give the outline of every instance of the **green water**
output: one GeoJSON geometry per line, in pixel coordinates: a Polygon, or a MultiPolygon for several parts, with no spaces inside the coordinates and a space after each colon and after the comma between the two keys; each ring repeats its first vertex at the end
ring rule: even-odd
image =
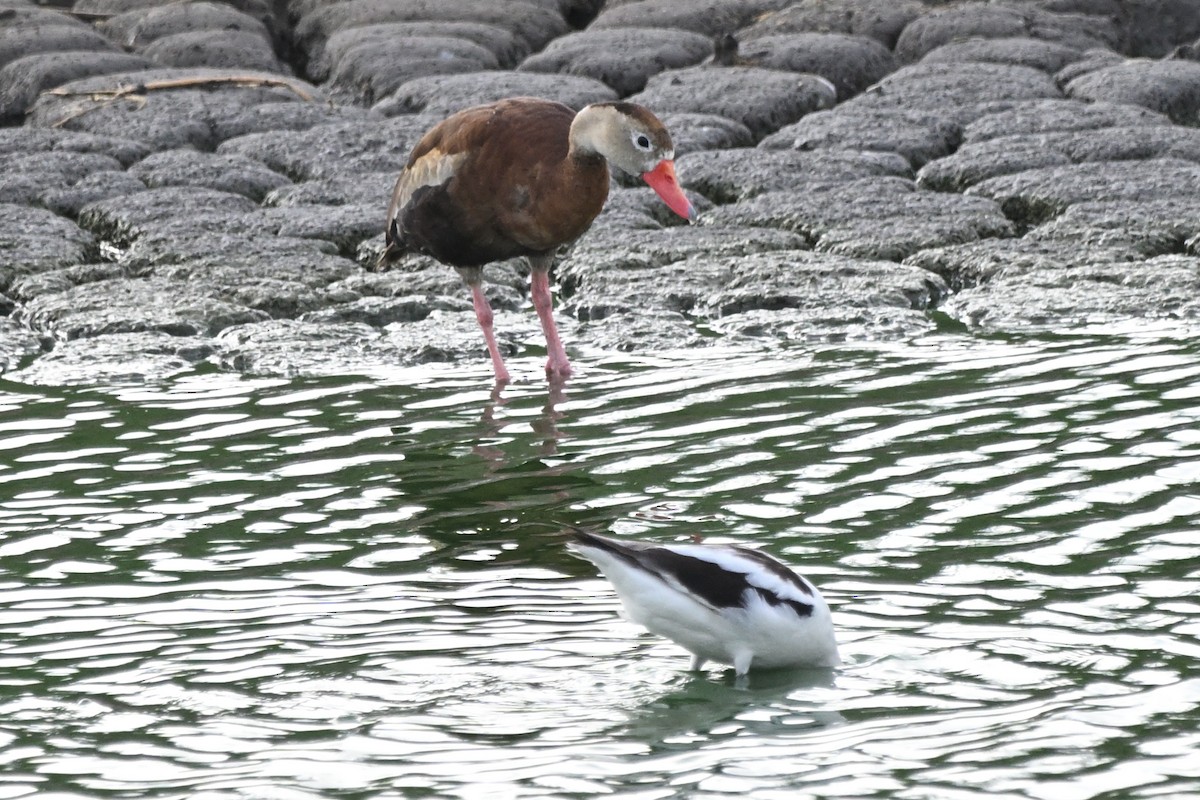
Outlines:
{"type": "Polygon", "coordinates": [[[1149,331],[996,340],[940,335],[905,344],[798,347],[770,356],[713,350],[647,360],[581,360],[581,375],[562,391],[548,390],[531,359],[516,371],[530,377],[494,395],[486,368],[286,382],[197,373],[164,385],[51,389],[0,382],[0,799],[7,798],[661,798],[1155,798],[1200,796],[1200,346],[1186,335],[1149,331]],[[566,523],[660,541],[688,537],[754,543],[783,558],[820,586],[833,608],[845,665],[832,676],[758,672],[744,686],[718,667],[690,674],[685,652],[621,619],[610,586],[561,548],[566,523]]]}

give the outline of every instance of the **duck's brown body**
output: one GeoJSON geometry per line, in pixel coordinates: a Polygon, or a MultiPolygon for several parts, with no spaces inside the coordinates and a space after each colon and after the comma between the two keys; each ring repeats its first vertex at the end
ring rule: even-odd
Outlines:
{"type": "Polygon", "coordinates": [[[581,236],[600,212],[609,192],[609,170],[604,157],[568,158],[570,127],[576,112],[565,106],[547,101],[507,100],[457,113],[431,129],[415,147],[389,208],[388,247],[421,252],[455,267],[474,267],[517,256],[542,256],[581,236]],[[451,179],[434,185],[421,185],[453,163],[451,179]]]}
{"type": "Polygon", "coordinates": [[[417,144],[396,186],[388,212],[382,265],[405,252],[420,252],[458,268],[472,290],[475,307],[499,382],[509,379],[492,332],[492,313],[481,288],[483,264],[524,255],[532,266],[531,294],[547,339],[549,373],[562,377],[571,371],[553,321],[548,275],[556,250],[581,236],[601,211],[609,189],[608,160],[642,175],[676,211],[688,217],[692,208],[674,181],[671,139],[660,122],[644,108],[628,103],[597,104],[577,113],[562,104],[532,98],[514,98],[458,112],[432,128],[417,144]]]}

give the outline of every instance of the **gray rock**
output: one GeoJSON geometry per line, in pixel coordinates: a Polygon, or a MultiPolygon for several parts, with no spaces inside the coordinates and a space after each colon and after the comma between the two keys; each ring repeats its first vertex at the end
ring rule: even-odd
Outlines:
{"type": "Polygon", "coordinates": [[[739,47],[739,60],[743,63],[771,69],[817,74],[829,80],[837,88],[838,98],[845,99],[862,91],[896,69],[897,65],[893,54],[874,38],[833,33],[796,33],[788,34],[764,35],[745,42],[739,47]]]}
{"type": "Polygon", "coordinates": [[[1028,7],[1022,8],[979,2],[965,2],[932,11],[910,22],[901,33],[895,47],[896,55],[903,61],[915,61],[936,48],[954,41],[972,37],[993,38],[1026,37],[1055,42],[1080,50],[1100,47],[1116,49],[1121,39],[1116,22],[1108,18],[1084,14],[1055,14],[1028,7]]]}
{"type": "Polygon", "coordinates": [[[311,129],[317,126],[342,122],[349,122],[368,127],[382,124],[382,117],[353,106],[331,106],[326,103],[281,101],[263,103],[241,108],[233,109],[231,113],[212,120],[211,128],[214,140],[221,142],[248,134],[281,131],[298,131],[311,129]]]}
{"type": "Polygon", "coordinates": [[[267,314],[226,302],[215,296],[215,292],[156,277],[139,279],[122,278],[80,285],[58,293],[40,295],[16,311],[13,317],[36,331],[44,333],[60,341],[99,336],[104,334],[155,331],[177,336],[214,335],[229,326],[266,319],[267,314]]]}
{"type": "Polygon", "coordinates": [[[678,159],[678,172],[681,183],[689,191],[698,192],[717,204],[731,203],[768,192],[793,192],[804,195],[818,188],[876,176],[904,176],[908,174],[908,164],[891,154],[853,151],[834,151],[819,153],[747,149],[730,149],[690,154],[678,159]]]}
{"type": "Polygon", "coordinates": [[[1058,86],[1064,87],[1077,77],[1106,68],[1124,63],[1126,59],[1118,53],[1107,49],[1092,49],[1084,52],[1081,58],[1063,67],[1055,76],[1055,81],[1058,86]]]}
{"type": "Polygon", "coordinates": [[[361,242],[380,234],[383,229],[386,204],[374,203],[359,203],[339,206],[295,206],[287,208],[267,209],[264,213],[265,218],[277,224],[275,234],[285,237],[318,239],[331,242],[340,254],[352,258],[361,242]]]}
{"type": "Polygon", "coordinates": [[[928,7],[916,0],[800,0],[778,10],[761,15],[751,24],[739,31],[738,36],[744,42],[762,36],[781,34],[816,32],[839,33],[872,37],[892,50],[902,30],[912,21],[926,12],[928,7]]]}
{"type": "Polygon", "coordinates": [[[196,363],[212,356],[214,349],[210,339],[191,336],[181,337],[153,331],[144,332],[107,334],[76,340],[56,343],[53,349],[27,365],[6,375],[9,380],[32,385],[60,386],[67,385],[113,385],[125,383],[143,384],[157,382],[194,369],[196,363]]]}
{"type": "Polygon", "coordinates": [[[1038,168],[1092,161],[1112,161],[1174,158],[1200,162],[1200,131],[1172,126],[1137,126],[1032,134],[997,138],[966,145],[954,154],[926,165],[917,176],[921,186],[941,191],[961,191],[985,179],[1038,168]]]}
{"type": "Polygon", "coordinates": [[[1152,159],[1143,161],[1098,162],[1042,168],[988,179],[973,186],[969,192],[993,199],[1001,205],[1006,216],[1021,225],[1030,226],[1040,224],[1060,214],[1073,204],[1083,202],[1124,200],[1129,201],[1142,201],[1174,196],[1193,196],[1200,192],[1200,165],[1176,159],[1152,159]]]}
{"type": "Polygon", "coordinates": [[[270,233],[270,225],[258,213],[258,205],[244,196],[207,188],[178,186],[159,188],[96,202],[84,208],[79,216],[79,224],[100,238],[119,247],[125,246],[146,233],[175,226],[211,232],[231,233],[248,230],[270,233]]]}
{"type": "Polygon", "coordinates": [[[530,96],[551,99],[577,109],[591,103],[617,100],[617,94],[602,82],[584,77],[496,71],[486,71],[460,75],[433,76],[411,80],[400,86],[392,96],[374,106],[375,110],[389,117],[420,112],[437,117],[444,117],[465,108],[513,96],[530,96]]]}
{"type": "Polygon", "coordinates": [[[359,26],[340,30],[330,36],[319,53],[312,54],[306,68],[307,75],[315,81],[325,81],[335,67],[349,51],[373,45],[378,45],[402,39],[428,37],[460,39],[485,48],[493,55],[500,68],[511,69],[529,54],[529,48],[509,30],[485,23],[453,21],[432,22],[416,21],[359,26]]]}
{"type": "Polygon", "coordinates": [[[518,70],[545,73],[561,73],[592,78],[601,81],[614,89],[622,97],[642,90],[650,76],[666,70],[694,65],[712,55],[713,47],[710,39],[699,34],[681,30],[632,28],[591,29],[569,34],[553,41],[541,52],[529,57],[519,66],[518,70]]]}
{"type": "Polygon", "coordinates": [[[1184,252],[1189,240],[1200,234],[1200,200],[1193,196],[1183,195],[1137,201],[1082,202],[1072,205],[1057,217],[1031,230],[1024,238],[1030,242],[1055,241],[1082,248],[1118,247],[1142,257],[1149,257],[1184,252]]]}
{"type": "Polygon", "coordinates": [[[55,128],[47,129],[28,127],[0,128],[0,154],[59,151],[102,154],[110,156],[126,166],[144,158],[150,151],[146,144],[128,139],[67,131],[55,128]]]}
{"type": "Polygon", "coordinates": [[[591,25],[592,29],[615,28],[664,28],[690,31],[710,37],[733,33],[765,12],[779,9],[788,4],[785,0],[636,0],[632,2],[610,5],[604,9],[591,25]]]}
{"type": "Polygon", "coordinates": [[[659,117],[670,132],[677,156],[698,151],[747,147],[753,144],[753,135],[747,127],[739,122],[714,114],[684,113],[666,113],[659,117]]]}
{"type": "Polygon", "coordinates": [[[294,34],[301,48],[311,54],[318,54],[333,33],[345,29],[384,23],[422,21],[470,22],[487,24],[512,32],[530,52],[540,50],[551,40],[567,33],[569,29],[561,15],[553,10],[520,0],[497,3],[490,0],[458,0],[452,3],[436,3],[423,0],[349,0],[337,4],[317,3],[311,12],[304,14],[297,23],[294,34]]]}
{"type": "Polygon", "coordinates": [[[114,252],[120,264],[132,273],[139,273],[176,265],[218,261],[229,264],[246,264],[254,268],[261,262],[271,262],[285,259],[336,255],[336,246],[318,239],[300,239],[272,235],[269,229],[263,230],[268,222],[255,214],[243,218],[231,217],[202,219],[200,227],[172,224],[145,231],[128,245],[114,252]]]}
{"type": "Polygon", "coordinates": [[[1167,116],[1140,107],[1104,102],[1088,102],[1071,99],[1036,99],[1032,100],[1002,101],[980,111],[987,111],[963,129],[963,141],[967,143],[1031,133],[1143,126],[1167,126],[1172,124],[1167,116]]]}
{"type": "Polygon", "coordinates": [[[333,206],[363,204],[375,207],[379,213],[379,222],[381,229],[383,224],[383,212],[389,203],[398,175],[397,170],[377,173],[351,173],[335,174],[325,178],[311,180],[296,184],[289,183],[269,193],[263,200],[263,205],[282,207],[307,206],[333,206]]]}
{"type": "Polygon", "coordinates": [[[1189,61],[1149,61],[1135,60],[1094,71],[1071,80],[1066,87],[1066,93],[1072,97],[1087,100],[1137,105],[1166,114],[1174,121],[1181,124],[1195,124],[1200,121],[1200,63],[1189,61]]]}
{"type": "Polygon", "coordinates": [[[683,314],[662,309],[644,308],[634,312],[623,312],[613,313],[599,320],[590,321],[578,328],[578,336],[592,346],[606,352],[647,353],[659,353],[670,350],[683,348],[692,349],[711,346],[722,341],[703,330],[690,318],[683,314]]]}
{"type": "Polygon", "coordinates": [[[38,198],[38,202],[47,209],[59,214],[73,218],[78,216],[84,206],[98,201],[144,191],[146,187],[142,181],[127,172],[94,172],[67,187],[46,189],[38,198]]]}
{"type": "Polygon", "coordinates": [[[112,16],[99,23],[98,27],[126,48],[139,49],[161,38],[178,34],[208,30],[252,34],[264,42],[270,42],[270,34],[267,27],[262,21],[227,4],[201,1],[197,2],[177,2],[138,8],[112,16]]]}
{"type": "Polygon", "coordinates": [[[708,66],[663,72],[651,77],[645,90],[629,99],[662,114],[674,112],[710,113],[727,117],[743,124],[759,139],[799,119],[806,114],[833,105],[832,87],[821,78],[789,72],[749,67],[726,67],[708,66]]]}
{"type": "Polygon", "coordinates": [[[0,204],[0,291],[5,291],[20,276],[37,273],[94,259],[98,252],[95,238],[72,222],[44,209],[16,205],[0,204]]]}
{"type": "Polygon", "coordinates": [[[26,124],[51,128],[59,127],[110,136],[137,139],[156,150],[190,147],[200,150],[214,150],[225,121],[244,119],[246,110],[257,105],[285,102],[316,102],[322,98],[315,88],[298,80],[269,73],[194,68],[190,69],[157,69],[136,73],[122,73],[70,82],[59,88],[68,96],[41,95],[31,111],[26,124]]]}
{"type": "Polygon", "coordinates": [[[97,153],[67,152],[36,152],[6,157],[4,170],[0,175],[0,203],[35,204],[48,191],[68,187],[95,172],[120,170],[121,166],[114,158],[97,153]]]}
{"type": "Polygon", "coordinates": [[[75,265],[22,276],[14,280],[9,290],[10,296],[19,301],[27,302],[37,297],[50,294],[57,294],[78,286],[125,277],[123,269],[119,266],[110,262],[101,262],[75,265]]]}
{"type": "Polygon", "coordinates": [[[407,81],[423,77],[495,70],[500,66],[491,50],[467,40],[449,37],[422,36],[373,41],[345,50],[335,64],[329,83],[331,89],[356,101],[369,104],[394,92],[407,81]]]}
{"type": "Polygon", "coordinates": [[[891,113],[920,111],[940,117],[944,122],[966,125],[981,115],[991,111],[996,101],[1013,101],[1063,97],[1051,77],[1041,71],[1021,66],[972,62],[954,63],[920,62],[900,69],[885,78],[870,90],[840,105],[837,111],[870,111],[891,113]]]}
{"type": "Polygon", "coordinates": [[[817,151],[821,159],[842,150],[894,153],[907,161],[906,167],[918,168],[927,162],[951,153],[959,144],[962,128],[956,121],[946,119],[946,114],[921,108],[912,110],[859,108],[844,104],[832,110],[815,112],[763,139],[759,147],[766,149],[817,151]]]}
{"type": "Polygon", "coordinates": [[[270,191],[293,184],[286,177],[265,167],[259,162],[243,156],[225,154],[201,153],[190,149],[165,151],[152,155],[130,168],[129,173],[141,179],[149,189],[167,186],[197,186],[240,195],[260,202],[270,191]]]}
{"type": "Polygon", "coordinates": [[[1016,232],[995,203],[984,198],[919,191],[911,182],[898,178],[870,178],[808,191],[804,193],[771,192],[713,210],[702,217],[704,223],[719,226],[762,227],[792,231],[804,235],[818,251],[857,257],[898,261],[924,248],[973,241],[984,238],[1012,236],[1016,232]]]}
{"type": "Polygon", "coordinates": [[[924,269],[939,275],[955,293],[987,283],[996,277],[1011,273],[1017,275],[1033,270],[1059,269],[1078,264],[1127,264],[1142,258],[1135,249],[1122,246],[1084,245],[1062,240],[1032,240],[1025,238],[993,239],[924,249],[905,258],[903,263],[924,269]]]}
{"type": "Polygon", "coordinates": [[[975,38],[964,40],[955,40],[939,46],[925,54],[922,60],[926,62],[968,62],[972,61],[1018,65],[1032,68],[1051,73],[1057,73],[1069,64],[1079,60],[1084,57],[1080,49],[1058,43],[1021,36],[1022,37],[975,38]]]}
{"type": "Polygon", "coordinates": [[[1200,314],[1200,302],[1195,291],[1196,282],[1200,279],[1200,260],[1193,256],[1172,255],[1157,257],[1137,264],[1113,263],[1071,264],[1059,267],[1007,272],[951,298],[943,307],[944,312],[974,328],[1010,331],[1019,330],[1078,329],[1088,326],[1103,326],[1107,332],[1116,321],[1196,319],[1200,314]]]}
{"type": "Polygon", "coordinates": [[[74,22],[68,24],[66,17],[59,24],[29,25],[6,27],[0,26],[0,67],[24,56],[41,53],[65,51],[116,51],[115,46],[104,36],[92,29],[74,22]]]}
{"type": "Polygon", "coordinates": [[[183,32],[159,37],[140,49],[140,53],[160,65],[170,67],[206,67],[220,69],[246,69],[287,74],[291,71],[276,55],[269,42],[259,34],[253,32],[221,29],[183,32]]]}
{"type": "Polygon", "coordinates": [[[258,161],[298,182],[359,173],[390,173],[397,175],[405,167],[410,150],[437,118],[421,116],[405,116],[392,119],[353,120],[320,125],[303,130],[255,133],[226,140],[217,149],[217,154],[245,156],[258,161]]]}
{"type": "Polygon", "coordinates": [[[41,92],[83,77],[119,73],[134,69],[145,69],[153,63],[142,57],[123,53],[89,50],[41,53],[20,57],[0,67],[0,123],[17,121],[30,109],[41,92]]]}

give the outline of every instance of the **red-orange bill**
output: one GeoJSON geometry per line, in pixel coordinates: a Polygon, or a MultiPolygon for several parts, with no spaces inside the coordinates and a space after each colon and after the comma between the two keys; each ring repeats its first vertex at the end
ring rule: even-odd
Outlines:
{"type": "Polygon", "coordinates": [[[663,160],[651,171],[642,174],[642,178],[675,213],[690,220],[696,218],[696,211],[677,183],[673,160],[663,160]]]}

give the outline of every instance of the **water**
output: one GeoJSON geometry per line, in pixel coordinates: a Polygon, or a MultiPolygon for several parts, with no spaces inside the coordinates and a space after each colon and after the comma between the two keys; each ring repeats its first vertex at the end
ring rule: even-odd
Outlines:
{"type": "Polygon", "coordinates": [[[0,382],[0,798],[596,798],[1109,798],[1200,796],[1200,488],[1200,346],[1190,336],[1146,330],[1006,339],[938,335],[905,344],[795,347],[770,356],[711,351],[642,360],[591,360],[564,392],[549,392],[531,359],[515,364],[528,379],[493,397],[486,368],[317,380],[254,380],[210,372],[163,385],[51,389],[0,382]],[[622,620],[611,588],[561,547],[566,523],[642,538],[753,542],[796,565],[830,600],[846,664],[834,674],[756,673],[744,685],[718,667],[692,675],[686,653],[622,620]]]}

